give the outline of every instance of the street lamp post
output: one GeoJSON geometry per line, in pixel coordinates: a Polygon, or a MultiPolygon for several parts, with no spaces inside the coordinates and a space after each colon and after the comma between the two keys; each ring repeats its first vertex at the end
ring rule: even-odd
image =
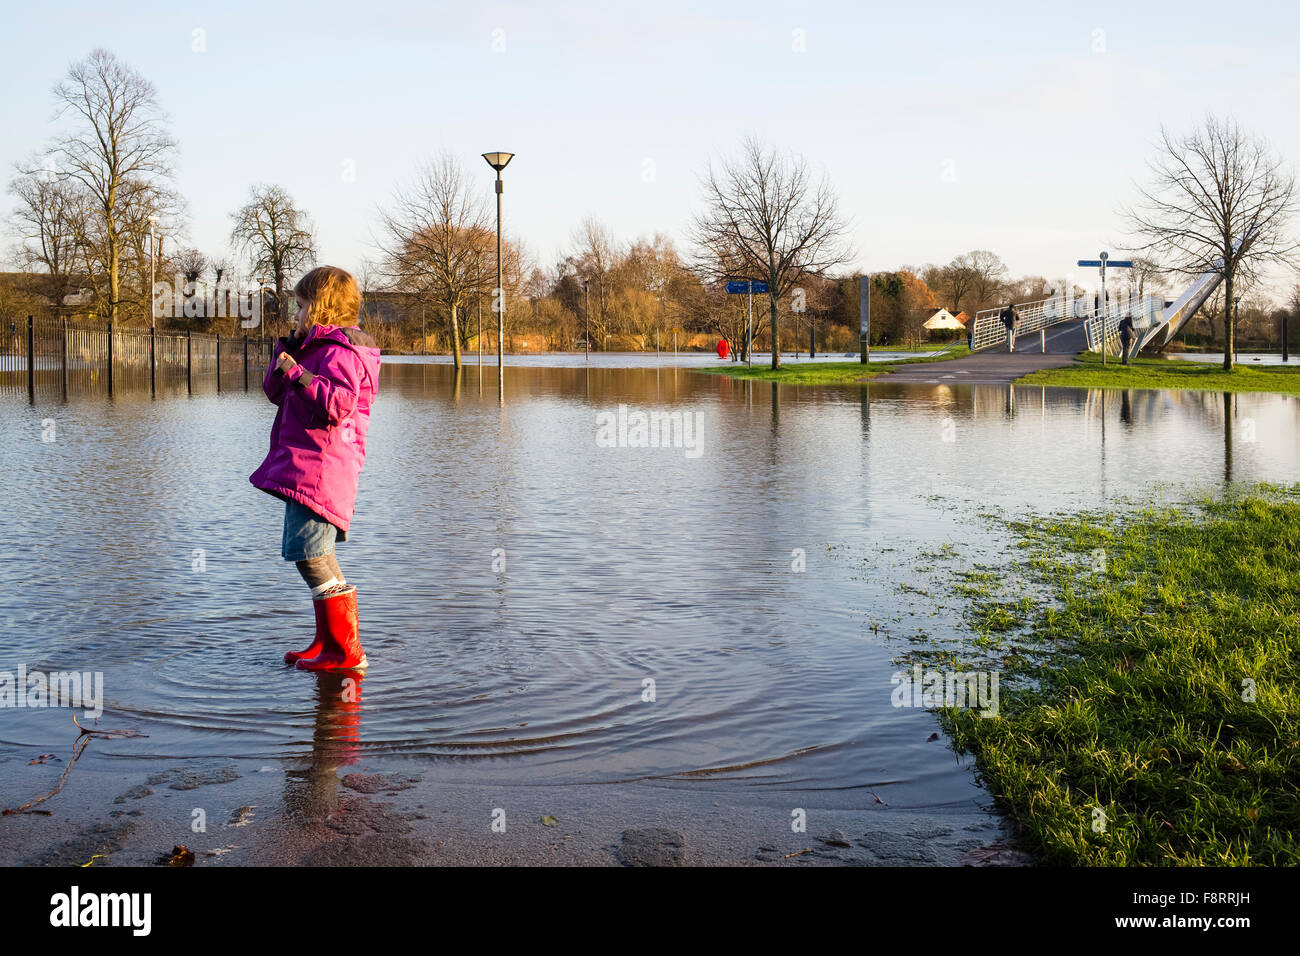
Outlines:
{"type": "Polygon", "coordinates": [[[584,342],[584,350],[585,360],[589,361],[590,326],[589,321],[589,285],[588,280],[584,278],[583,282],[584,292],[584,319],[585,323],[584,342]]]}
{"type": "MultiPolygon", "coordinates": [[[[267,329],[263,323],[264,299],[264,276],[259,276],[255,278],[258,285],[257,315],[258,321],[257,327],[262,329],[261,335],[265,337],[267,329]]],[[[271,359],[274,360],[274,354],[271,359]]]]}
{"type": "Polygon", "coordinates": [[[497,256],[497,284],[495,292],[498,317],[498,339],[497,344],[499,376],[499,389],[503,396],[503,346],[505,302],[502,284],[501,245],[501,198],[503,191],[501,173],[515,154],[507,152],[482,153],[484,159],[496,172],[495,190],[496,196],[497,224],[496,250],[497,256]]]}

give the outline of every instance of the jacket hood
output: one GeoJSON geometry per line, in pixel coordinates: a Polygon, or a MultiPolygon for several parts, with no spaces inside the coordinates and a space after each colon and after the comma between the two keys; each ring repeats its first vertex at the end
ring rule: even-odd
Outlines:
{"type": "Polygon", "coordinates": [[[305,349],[311,347],[316,342],[318,347],[326,342],[336,343],[352,349],[361,359],[364,367],[371,378],[372,387],[377,390],[378,386],[381,351],[371,336],[358,328],[316,324],[311,329],[301,348],[305,349]]]}

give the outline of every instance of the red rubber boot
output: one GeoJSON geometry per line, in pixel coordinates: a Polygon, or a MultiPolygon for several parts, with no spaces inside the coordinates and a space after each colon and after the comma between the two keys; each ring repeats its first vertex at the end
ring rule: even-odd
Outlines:
{"type": "Polygon", "coordinates": [[[295,666],[299,669],[311,671],[341,669],[362,670],[369,665],[358,636],[358,622],[356,602],[356,587],[350,586],[344,591],[316,601],[325,620],[321,633],[323,648],[316,657],[299,659],[295,666]]]}
{"type": "Polygon", "coordinates": [[[312,643],[301,652],[288,652],[284,654],[284,663],[289,666],[301,659],[309,659],[318,656],[324,648],[325,618],[322,600],[312,599],[316,625],[315,636],[312,643]]]}

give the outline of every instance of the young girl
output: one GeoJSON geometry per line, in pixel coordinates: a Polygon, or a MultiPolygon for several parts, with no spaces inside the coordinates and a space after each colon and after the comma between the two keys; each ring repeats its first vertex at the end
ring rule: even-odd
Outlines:
{"type": "Polygon", "coordinates": [[[295,286],[297,327],[289,336],[279,339],[262,386],[267,396],[279,408],[272,426],[269,455],[249,479],[254,486],[286,501],[281,557],[294,562],[312,592],[316,623],[315,639],[304,651],[285,653],[284,662],[305,670],[364,669],[368,662],[358,638],[355,588],[347,584],[335,557],[335,541],[346,541],[364,455],[371,404],[376,397],[381,353],[374,340],[354,326],[360,309],[360,293],[355,279],[342,269],[324,265],[306,274],[295,286]]]}

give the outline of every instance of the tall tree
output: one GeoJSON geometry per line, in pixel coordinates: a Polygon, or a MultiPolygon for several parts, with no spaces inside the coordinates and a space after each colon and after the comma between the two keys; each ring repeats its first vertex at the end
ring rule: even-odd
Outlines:
{"type": "Polygon", "coordinates": [[[232,243],[247,255],[255,275],[271,276],[279,316],[288,315],[285,293],[286,280],[289,276],[314,264],[317,252],[313,233],[314,228],[306,212],[296,206],[290,194],[282,186],[260,184],[251,188],[248,202],[233,214],[232,243]]]}
{"type": "Polygon", "coordinates": [[[59,177],[75,181],[90,196],[95,231],[102,243],[101,257],[107,280],[107,309],[109,321],[117,321],[122,298],[122,261],[130,230],[124,219],[126,194],[147,188],[155,180],[167,180],[172,174],[171,163],[176,144],[166,132],[165,118],[158,105],[155,88],[145,77],[104,49],[96,49],[85,59],[72,64],[64,80],[54,88],[59,115],[73,118],[73,130],[54,147],[59,177]]]}
{"type": "Polygon", "coordinates": [[[1136,240],[1135,249],[1165,260],[1177,271],[1190,276],[1212,271],[1222,276],[1226,315],[1224,337],[1224,369],[1230,371],[1234,362],[1235,341],[1233,310],[1239,279],[1254,276],[1267,263],[1288,262],[1300,248],[1285,228],[1296,209],[1295,176],[1266,142],[1243,131],[1235,120],[1208,115],[1197,128],[1178,136],[1162,127],[1159,154],[1150,162],[1151,184],[1139,189],[1139,202],[1125,211],[1136,240]]]}
{"type": "MultiPolygon", "coordinates": [[[[468,307],[474,298],[495,286],[495,258],[487,253],[495,246],[495,230],[480,190],[469,182],[461,165],[448,153],[422,166],[411,185],[398,190],[391,210],[379,212],[384,235],[381,241],[387,276],[406,291],[430,298],[444,311],[456,369],[462,365],[461,309],[468,307]]],[[[503,248],[503,262],[508,259],[503,248]]]]}
{"type": "Polygon", "coordinates": [[[717,170],[711,163],[704,179],[705,210],[694,219],[694,239],[705,252],[700,261],[704,269],[728,262],[734,254],[743,272],[730,278],[750,278],[767,282],[772,339],[772,369],[780,366],[780,346],[778,301],[806,275],[823,275],[829,268],[849,262],[850,253],[843,240],[848,227],[838,212],[838,201],[825,175],[815,182],[805,159],[768,148],[752,136],[743,141],[739,158],[723,160],[717,170]]]}

